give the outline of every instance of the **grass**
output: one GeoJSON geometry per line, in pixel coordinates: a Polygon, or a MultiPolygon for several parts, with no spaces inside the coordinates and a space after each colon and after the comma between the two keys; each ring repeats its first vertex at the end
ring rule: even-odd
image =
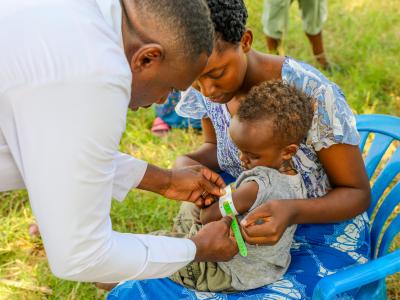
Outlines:
{"type": "MultiPolygon", "coordinates": [[[[400,65],[398,61],[400,50],[400,3],[396,0],[379,1],[365,0],[330,0],[329,5],[329,17],[324,30],[326,51],[330,60],[339,68],[328,76],[342,87],[352,108],[358,113],[380,113],[400,115],[400,65]]],[[[65,281],[55,278],[49,271],[41,239],[32,239],[28,234],[28,225],[34,221],[25,190],[7,193],[0,193],[0,299],[104,299],[104,294],[96,290],[93,285],[65,281]],[[52,296],[41,291],[34,291],[39,287],[49,287],[52,291],[52,296]],[[23,285],[15,287],[4,279],[10,280],[23,285]]],[[[161,140],[152,136],[149,130],[154,115],[151,110],[142,110],[136,113],[129,112],[127,130],[121,142],[121,150],[164,167],[171,167],[176,156],[195,148],[201,141],[201,137],[192,131],[174,131],[165,139],[161,140]]],[[[132,191],[123,203],[113,202],[111,213],[115,230],[143,233],[171,226],[171,221],[178,208],[178,202],[168,201],[154,194],[137,191],[132,191]]],[[[284,45],[285,54],[309,63],[314,64],[309,45],[301,29],[301,21],[296,3],[291,7],[291,21],[284,45]]],[[[250,16],[249,26],[253,29],[255,36],[254,47],[260,50],[265,50],[260,20],[262,11],[261,1],[248,1],[250,16]]],[[[400,299],[400,276],[392,276],[387,280],[389,288],[389,299],[400,299]]],[[[400,248],[400,240],[396,239],[394,247],[400,248]]]]}

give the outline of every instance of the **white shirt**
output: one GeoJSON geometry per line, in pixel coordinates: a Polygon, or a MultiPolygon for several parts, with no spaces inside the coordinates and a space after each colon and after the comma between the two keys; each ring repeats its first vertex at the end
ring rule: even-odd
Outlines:
{"type": "Polygon", "coordinates": [[[0,5],[0,192],[25,187],[28,191],[32,209],[38,223],[51,269],[57,276],[67,279],[81,281],[116,282],[124,280],[163,277],[171,274],[194,259],[196,248],[191,240],[113,232],[109,215],[112,197],[122,200],[130,189],[139,184],[147,168],[147,163],[118,152],[119,142],[125,128],[127,109],[130,97],[131,73],[122,48],[121,27],[121,8],[118,1],[108,0],[44,0],[1,0],[0,5]]]}

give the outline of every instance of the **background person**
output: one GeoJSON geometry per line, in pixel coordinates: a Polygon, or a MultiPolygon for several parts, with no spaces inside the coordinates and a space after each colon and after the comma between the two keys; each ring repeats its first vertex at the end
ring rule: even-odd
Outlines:
{"type": "MultiPolygon", "coordinates": [[[[311,45],[314,56],[317,61],[323,69],[328,70],[330,66],[325,54],[322,33],[323,25],[327,19],[327,15],[328,11],[327,6],[327,0],[298,0],[298,4],[301,11],[301,16],[303,23],[303,29],[311,45]]],[[[283,37],[287,32],[290,6],[294,0],[264,0],[264,7],[262,19],[264,33],[266,37],[267,46],[270,53],[274,54],[278,54],[278,48],[280,45],[283,37]]]]}

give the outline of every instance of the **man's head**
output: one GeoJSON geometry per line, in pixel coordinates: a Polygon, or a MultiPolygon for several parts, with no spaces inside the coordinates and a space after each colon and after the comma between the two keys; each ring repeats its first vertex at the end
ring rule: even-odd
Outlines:
{"type": "Polygon", "coordinates": [[[231,122],[229,131],[233,141],[238,147],[241,152],[241,161],[245,168],[252,168],[256,166],[264,166],[279,169],[285,161],[290,160],[293,155],[297,152],[298,146],[305,138],[310,128],[313,116],[313,106],[314,100],[302,92],[291,86],[280,81],[263,82],[251,90],[240,105],[237,113],[231,122]]]}
{"type": "Polygon", "coordinates": [[[214,31],[207,5],[203,0],[121,0],[123,15],[123,23],[122,28],[125,52],[133,74],[131,107],[136,108],[165,100],[167,96],[173,89],[184,90],[192,83],[205,67],[208,57],[212,52],[214,37],[214,31]]]}

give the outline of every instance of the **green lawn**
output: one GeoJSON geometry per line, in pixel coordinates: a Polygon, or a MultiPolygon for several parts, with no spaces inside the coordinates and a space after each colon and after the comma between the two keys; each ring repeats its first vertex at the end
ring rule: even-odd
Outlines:
{"type": "MultiPolygon", "coordinates": [[[[396,0],[379,1],[365,0],[330,0],[329,18],[325,27],[325,43],[330,60],[336,65],[339,70],[327,75],[342,87],[352,108],[358,113],[382,113],[400,115],[400,65],[398,61],[400,50],[400,2],[396,0]]],[[[0,299],[103,299],[104,294],[96,290],[93,285],[63,281],[56,278],[49,271],[41,240],[29,238],[27,227],[34,219],[31,213],[26,192],[20,191],[0,194],[0,299]],[[21,287],[12,287],[11,283],[4,279],[19,283],[21,287]],[[48,295],[48,290],[38,291],[39,287],[51,289],[52,296],[48,295]]],[[[127,129],[121,144],[121,150],[161,166],[169,167],[173,164],[175,157],[196,147],[201,141],[201,137],[193,132],[175,131],[168,137],[161,140],[152,136],[149,131],[153,116],[152,110],[142,110],[136,113],[129,113],[127,129]]],[[[171,226],[171,221],[178,208],[178,202],[168,201],[150,193],[132,191],[123,203],[113,202],[112,215],[115,230],[143,233],[171,226]]],[[[301,22],[296,3],[292,6],[290,27],[284,45],[284,53],[309,63],[314,63],[308,43],[301,29],[301,22]]],[[[250,26],[255,34],[255,48],[265,50],[264,41],[259,20],[262,12],[262,1],[248,0],[250,15],[250,26]]],[[[393,276],[388,281],[390,299],[400,299],[400,276],[393,276]]],[[[395,247],[400,247],[400,239],[397,238],[395,247]]]]}

